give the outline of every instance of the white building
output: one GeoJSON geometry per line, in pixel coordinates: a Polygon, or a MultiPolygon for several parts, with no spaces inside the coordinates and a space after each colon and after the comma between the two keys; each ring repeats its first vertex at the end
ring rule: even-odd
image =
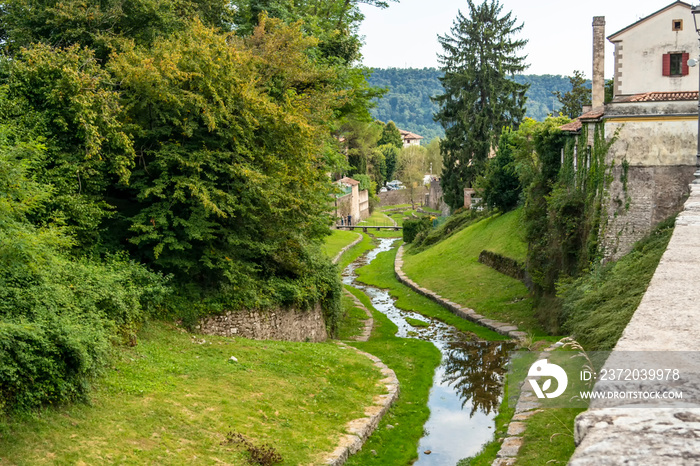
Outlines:
{"type": "MultiPolygon", "coordinates": [[[[608,216],[604,242],[607,257],[616,258],[628,252],[636,241],[640,239],[658,223],[680,209],[695,169],[697,146],[698,112],[698,66],[692,68],[687,65],[690,57],[698,57],[698,36],[695,30],[690,4],[677,1],[607,37],[615,46],[614,99],[602,106],[602,79],[596,82],[596,76],[602,76],[604,17],[594,17],[594,74],[593,109],[562,129],[576,133],[585,124],[603,122],[607,140],[617,135],[607,154],[606,164],[613,167],[609,189],[608,216]],[[596,93],[601,100],[596,102],[596,93]]],[[[589,146],[592,142],[593,127],[589,127],[589,146]]]]}

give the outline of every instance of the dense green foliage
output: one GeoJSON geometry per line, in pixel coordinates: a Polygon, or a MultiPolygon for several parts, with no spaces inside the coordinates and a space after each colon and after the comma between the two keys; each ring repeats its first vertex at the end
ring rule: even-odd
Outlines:
{"type": "Polygon", "coordinates": [[[674,225],[674,217],[659,224],[648,236],[636,243],[631,252],[617,261],[601,266],[597,266],[590,272],[574,280],[562,281],[557,288],[561,303],[562,313],[561,317],[563,328],[568,332],[589,351],[605,351],[613,348],[638,306],[670,239],[674,225]]]}
{"type": "Polygon", "coordinates": [[[68,251],[74,241],[67,229],[54,222],[39,226],[29,221],[32,214],[43,209],[46,202],[55,192],[52,187],[32,181],[27,173],[33,160],[40,159],[45,151],[42,145],[29,143],[13,145],[8,143],[5,130],[0,151],[0,412],[34,408],[46,403],[59,403],[84,396],[91,381],[107,361],[111,342],[121,339],[133,341],[135,330],[156,308],[167,293],[164,279],[131,262],[124,255],[106,257],[101,261],[71,258],[68,251]]]}
{"type": "Polygon", "coordinates": [[[571,90],[567,92],[555,91],[555,95],[562,105],[560,113],[571,118],[576,118],[582,114],[582,110],[584,106],[591,105],[591,82],[586,80],[582,71],[574,71],[574,75],[568,78],[571,85],[571,90]]]}
{"type": "MultiPolygon", "coordinates": [[[[384,121],[393,120],[402,129],[416,133],[424,137],[424,143],[430,142],[432,139],[444,137],[444,129],[433,118],[439,107],[430,99],[444,91],[438,79],[444,74],[436,68],[415,69],[411,68],[404,69],[396,68],[374,68],[368,81],[371,85],[389,89],[382,99],[376,99],[376,106],[370,110],[374,118],[384,121]]],[[[519,74],[514,77],[514,81],[528,86],[525,105],[526,111],[525,116],[541,122],[550,114],[557,114],[561,108],[561,104],[553,93],[565,93],[571,91],[569,78],[558,75],[525,75],[519,74]]]]}
{"type": "Polygon", "coordinates": [[[463,189],[470,186],[477,177],[483,173],[489,154],[497,142],[503,128],[518,125],[524,116],[525,93],[528,86],[515,82],[514,77],[526,68],[525,57],[519,54],[528,41],[512,37],[522,29],[510,12],[502,15],[502,7],[498,0],[489,0],[477,6],[472,0],[468,0],[468,17],[459,12],[449,35],[438,37],[444,53],[439,58],[444,76],[440,78],[445,91],[434,98],[440,107],[434,118],[445,128],[445,138],[441,140],[440,146],[444,161],[441,183],[445,203],[454,209],[463,205],[463,189]]]}
{"type": "MultiPolygon", "coordinates": [[[[192,325],[201,315],[225,310],[294,306],[303,309],[322,303],[331,333],[340,311],[340,286],[337,271],[320,247],[332,221],[328,208],[335,189],[327,175],[347,166],[337,135],[344,125],[367,125],[378,140],[382,127],[371,120],[368,102],[382,93],[366,84],[368,70],[358,65],[360,3],[386,8],[388,2],[342,0],[296,4],[256,1],[140,0],[92,2],[11,0],[0,12],[6,54],[0,59],[0,121],[3,163],[22,171],[11,173],[20,183],[3,192],[8,220],[0,223],[0,255],[8,265],[2,272],[0,320],[3,326],[3,399],[8,407],[26,407],[68,399],[84,391],[84,382],[97,371],[115,334],[129,335],[166,293],[168,314],[192,325]],[[36,361],[18,359],[20,354],[35,354],[36,361]],[[160,274],[170,276],[168,290],[160,274]],[[26,384],[34,376],[38,389],[26,384]],[[39,383],[41,372],[50,380],[39,383]]],[[[364,182],[373,192],[386,176],[384,153],[373,145],[359,173],[369,175],[364,182]]]]}
{"type": "Polygon", "coordinates": [[[516,207],[520,199],[521,189],[520,181],[516,171],[513,144],[515,137],[513,132],[508,128],[503,131],[500,137],[495,157],[489,160],[483,178],[477,179],[477,187],[482,190],[481,196],[487,208],[500,210],[506,212],[516,207]]]}
{"type": "Polygon", "coordinates": [[[403,241],[406,243],[411,243],[418,234],[422,232],[430,229],[432,225],[432,221],[428,217],[424,217],[419,219],[411,219],[403,221],[403,227],[402,231],[403,235],[403,241]]]}

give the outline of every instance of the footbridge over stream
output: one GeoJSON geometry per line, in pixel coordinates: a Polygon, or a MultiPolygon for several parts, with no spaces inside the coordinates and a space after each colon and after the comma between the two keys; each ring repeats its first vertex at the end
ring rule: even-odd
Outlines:
{"type": "Polygon", "coordinates": [[[700,347],[700,184],[692,184],[690,195],[676,221],[676,226],[669,244],[657,268],[643,299],[605,365],[624,367],[624,362],[636,354],[653,363],[667,364],[668,369],[678,369],[681,376],[677,381],[664,382],[666,386],[683,392],[683,399],[668,403],[662,407],[649,407],[638,401],[618,402],[615,407],[603,400],[592,401],[589,410],[577,416],[575,428],[576,450],[569,464],[575,466],[639,465],[700,465],[700,347]]]}

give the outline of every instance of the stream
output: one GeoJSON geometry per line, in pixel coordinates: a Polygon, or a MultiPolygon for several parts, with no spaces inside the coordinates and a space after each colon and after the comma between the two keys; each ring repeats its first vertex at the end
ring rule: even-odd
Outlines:
{"type": "Polygon", "coordinates": [[[513,348],[512,344],[503,341],[493,342],[479,340],[476,336],[462,332],[443,322],[397,308],[388,291],[358,282],[355,269],[370,263],[380,253],[390,250],[397,238],[378,238],[379,246],[349,265],[343,272],[343,282],[363,291],[370,298],[372,305],[398,326],[397,337],[406,338],[416,338],[431,342],[442,352],[442,360],[435,372],[428,402],[431,414],[424,427],[424,434],[418,445],[419,459],[413,464],[421,466],[454,466],[460,459],[476,455],[484,445],[494,439],[495,417],[501,401],[502,385],[509,351],[513,348]],[[406,317],[428,323],[428,327],[414,327],[407,322],[406,317]]]}

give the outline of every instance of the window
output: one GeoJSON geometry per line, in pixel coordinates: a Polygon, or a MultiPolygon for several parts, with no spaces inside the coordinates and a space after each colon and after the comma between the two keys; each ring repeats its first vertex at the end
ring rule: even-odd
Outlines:
{"type": "Polygon", "coordinates": [[[663,76],[685,76],[689,74],[689,69],[687,63],[689,57],[689,53],[675,52],[673,53],[663,54],[663,76]]]}
{"type": "Polygon", "coordinates": [[[681,19],[675,19],[673,20],[672,21],[672,31],[682,31],[683,29],[683,20],[681,19]]]}

